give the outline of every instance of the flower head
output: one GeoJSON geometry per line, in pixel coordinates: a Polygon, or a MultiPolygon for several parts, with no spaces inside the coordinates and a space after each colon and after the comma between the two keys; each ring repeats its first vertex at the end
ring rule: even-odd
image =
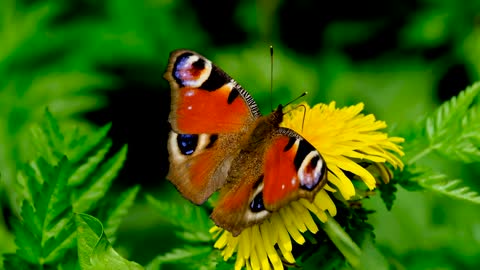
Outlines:
{"type": "Polygon", "coordinates": [[[249,269],[283,269],[282,259],[289,263],[294,263],[295,259],[292,253],[292,239],[299,244],[305,244],[305,239],[302,234],[308,230],[313,233],[317,233],[318,227],[311,215],[316,216],[321,222],[326,222],[327,218],[326,210],[330,216],[336,216],[336,208],[329,194],[338,191],[345,201],[352,198],[357,194],[352,181],[360,180],[371,190],[375,188],[376,184],[380,180],[387,183],[393,175],[386,166],[387,162],[395,168],[403,169],[403,163],[399,158],[403,153],[399,145],[404,139],[397,137],[390,137],[380,130],[386,128],[386,122],[376,120],[372,114],[368,115],[361,114],[363,103],[343,108],[335,108],[335,102],[328,104],[318,104],[311,108],[306,104],[302,104],[306,111],[287,106],[284,111],[289,111],[281,125],[293,129],[311,143],[322,155],[328,167],[327,184],[316,196],[312,203],[304,199],[295,201],[275,212],[263,223],[244,229],[239,236],[234,237],[231,233],[216,226],[210,230],[216,240],[214,247],[222,250],[222,254],[225,260],[229,259],[236,251],[237,257],[234,269],[240,269],[245,266],[249,269]]]}

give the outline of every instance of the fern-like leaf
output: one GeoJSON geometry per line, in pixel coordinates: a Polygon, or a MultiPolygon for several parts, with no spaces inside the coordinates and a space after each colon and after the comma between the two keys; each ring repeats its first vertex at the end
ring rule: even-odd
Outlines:
{"type": "Polygon", "coordinates": [[[55,168],[41,159],[36,164],[38,169],[44,180],[39,191],[34,188],[30,191],[36,193],[29,196],[33,199],[34,204],[28,201],[24,201],[22,208],[21,215],[22,220],[13,224],[16,237],[15,241],[17,245],[18,249],[16,254],[26,261],[33,264],[42,265],[52,263],[58,261],[67,250],[74,244],[75,234],[75,229],[72,225],[72,219],[73,215],[70,200],[70,194],[67,188],[68,175],[71,168],[69,162],[64,157],[55,168]]]}
{"type": "MultiPolygon", "coordinates": [[[[23,200],[21,211],[21,220],[12,220],[15,236],[15,242],[18,248],[17,252],[9,257],[6,265],[23,267],[21,269],[52,267],[58,269],[78,269],[77,252],[71,253],[77,239],[76,227],[73,218],[73,211],[94,211],[104,213],[102,218],[107,221],[109,232],[114,233],[133,202],[138,192],[138,187],[126,191],[107,205],[99,203],[105,196],[113,180],[122,166],[126,156],[126,146],[109,159],[104,160],[112,142],[106,137],[109,125],[90,135],[80,134],[77,130],[67,131],[63,130],[54,117],[47,111],[45,115],[45,121],[34,129],[32,140],[37,140],[38,158],[24,166],[18,175],[18,184],[23,200]],[[68,159],[67,155],[75,158],[74,163],[68,159]]],[[[107,253],[111,250],[105,247],[107,253]]]]}
{"type": "Polygon", "coordinates": [[[462,181],[458,179],[449,179],[445,174],[438,174],[426,173],[415,180],[414,178],[413,181],[417,181],[419,185],[425,188],[453,198],[469,201],[473,203],[480,204],[480,195],[476,192],[471,190],[469,187],[462,185],[462,181]]]}
{"type": "Polygon", "coordinates": [[[162,264],[180,264],[183,266],[182,269],[199,269],[201,265],[201,269],[215,269],[215,264],[211,265],[211,267],[207,267],[206,260],[205,260],[212,251],[212,248],[207,246],[196,247],[192,246],[186,246],[188,247],[174,249],[167,253],[162,255],[158,256],[148,264],[145,268],[147,270],[154,270],[161,269],[162,264]]]}
{"type": "Polygon", "coordinates": [[[158,200],[148,194],[147,200],[158,212],[160,216],[166,219],[174,225],[180,227],[181,231],[177,232],[178,236],[188,241],[198,242],[196,241],[205,242],[213,240],[208,232],[211,223],[204,209],[195,206],[189,203],[170,203],[158,200]]]}
{"type": "Polygon", "coordinates": [[[122,193],[114,199],[108,199],[104,206],[100,210],[96,215],[99,219],[104,221],[104,229],[106,234],[109,235],[109,239],[111,243],[114,243],[116,239],[115,234],[123,219],[128,213],[128,209],[132,206],[137,195],[140,189],[138,185],[122,193]]]}
{"type": "Polygon", "coordinates": [[[477,104],[477,98],[480,93],[480,81],[469,87],[457,96],[448,101],[443,103],[433,114],[419,124],[424,128],[423,136],[417,136],[422,132],[416,133],[414,138],[412,136],[411,143],[406,145],[407,163],[412,164],[431,152],[436,151],[451,160],[458,160],[467,163],[480,161],[480,108],[477,104]]]}
{"type": "Polygon", "coordinates": [[[96,171],[92,178],[92,181],[84,188],[79,189],[75,194],[75,198],[73,203],[74,211],[79,212],[86,212],[92,209],[95,205],[105,194],[110,187],[113,180],[117,175],[119,171],[123,166],[123,164],[126,158],[127,148],[125,145],[121,150],[117,153],[100,167],[100,169],[96,171]]]}

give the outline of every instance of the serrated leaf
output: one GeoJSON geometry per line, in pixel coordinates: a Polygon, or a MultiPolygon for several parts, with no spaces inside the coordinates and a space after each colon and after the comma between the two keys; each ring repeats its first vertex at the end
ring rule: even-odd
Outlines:
{"type": "Polygon", "coordinates": [[[380,193],[380,196],[383,201],[384,202],[387,209],[390,210],[392,209],[393,203],[396,198],[396,196],[395,194],[397,190],[396,185],[395,187],[394,183],[390,183],[388,184],[384,184],[380,185],[377,187],[380,193]]]}
{"type": "Polygon", "coordinates": [[[64,138],[59,126],[56,120],[48,109],[45,109],[44,117],[44,121],[39,125],[35,126],[31,128],[32,141],[37,151],[48,163],[52,164],[56,164],[60,159],[63,155],[64,151],[64,138]]]}
{"type": "Polygon", "coordinates": [[[37,152],[51,164],[56,164],[63,155],[67,156],[72,163],[82,163],[82,167],[72,176],[71,182],[76,183],[81,182],[81,178],[89,168],[93,168],[103,157],[102,153],[107,152],[111,145],[111,140],[106,137],[111,127],[110,123],[100,128],[94,133],[86,135],[80,135],[77,129],[66,131],[62,131],[57,121],[47,108],[44,117],[44,121],[39,125],[35,125],[31,128],[32,142],[37,152]],[[88,157],[88,164],[83,164],[88,157]]]}
{"type": "Polygon", "coordinates": [[[198,269],[198,265],[194,264],[193,266],[192,264],[195,260],[206,257],[205,255],[211,253],[212,249],[211,247],[200,247],[186,246],[188,247],[174,249],[168,253],[158,256],[151,261],[145,268],[147,270],[152,270],[161,269],[161,265],[167,263],[179,264],[186,265],[188,269],[198,269]]]}
{"type": "Polygon", "coordinates": [[[118,270],[127,269],[143,269],[143,267],[136,263],[128,260],[122,257],[113,249],[106,236],[103,230],[103,226],[99,220],[87,214],[77,214],[75,217],[77,228],[77,235],[78,239],[77,244],[78,248],[79,262],[82,269],[102,270],[103,269],[114,269],[118,270]]]}
{"type": "Polygon", "coordinates": [[[93,151],[98,148],[104,148],[104,143],[111,141],[106,137],[111,127],[111,123],[108,123],[93,133],[75,140],[71,140],[71,142],[68,147],[75,150],[70,153],[69,157],[72,162],[76,163],[83,160],[88,153],[93,151]]]}
{"type": "Polygon", "coordinates": [[[147,195],[147,201],[158,211],[160,216],[164,218],[172,224],[180,227],[179,233],[177,233],[178,236],[188,241],[196,241],[205,242],[212,241],[211,235],[207,232],[211,226],[210,221],[205,211],[201,208],[188,203],[172,203],[160,201],[156,199],[151,195],[147,195]]]}
{"type": "Polygon", "coordinates": [[[44,246],[44,253],[49,255],[45,259],[46,262],[50,262],[57,261],[57,259],[61,259],[63,261],[65,253],[69,251],[71,247],[75,246],[76,240],[76,229],[71,219],[70,219],[68,223],[63,226],[60,231],[50,238],[46,242],[44,246]]]}
{"type": "Polygon", "coordinates": [[[454,198],[468,201],[474,203],[480,204],[480,195],[476,191],[472,191],[469,186],[462,186],[462,181],[458,179],[449,179],[447,175],[442,174],[438,174],[426,173],[426,174],[419,176],[418,179],[412,179],[415,181],[421,186],[425,188],[444,195],[454,198]]]}
{"type": "Polygon", "coordinates": [[[457,96],[445,102],[431,115],[422,122],[420,122],[420,126],[424,127],[423,138],[418,131],[409,143],[404,147],[410,151],[406,151],[407,163],[411,165],[431,152],[436,151],[451,160],[458,160],[467,163],[480,161],[480,107],[477,105],[476,100],[480,93],[480,81],[469,87],[457,96]]]}
{"type": "Polygon", "coordinates": [[[123,219],[127,214],[130,207],[132,206],[140,188],[140,186],[136,186],[126,191],[121,194],[117,198],[113,200],[111,204],[110,204],[103,208],[106,209],[105,218],[105,224],[104,229],[106,234],[110,236],[109,238],[111,243],[114,243],[116,239],[115,234],[123,219]]]}
{"type": "Polygon", "coordinates": [[[54,167],[41,159],[33,163],[39,172],[38,174],[30,175],[28,177],[38,177],[39,174],[43,179],[40,191],[33,195],[33,205],[28,201],[24,201],[22,208],[21,215],[22,221],[14,223],[15,239],[18,248],[17,253],[22,258],[31,263],[41,265],[57,261],[73,244],[75,231],[71,229],[72,223],[72,212],[70,202],[70,194],[66,186],[69,173],[71,168],[67,160],[64,158],[54,167]]]}
{"type": "MultiPolygon", "coordinates": [[[[36,223],[30,224],[23,224],[15,219],[11,220],[15,236],[15,241],[17,248],[16,255],[25,261],[31,263],[36,264],[41,253],[41,244],[40,246],[41,239],[36,228],[31,228],[32,226],[27,225],[33,225],[36,223]]],[[[28,207],[31,212],[33,212],[33,210],[29,204],[24,204],[22,208],[22,212],[26,214],[28,207]]]]}
{"type": "Polygon", "coordinates": [[[111,147],[112,143],[110,141],[106,141],[101,147],[94,155],[88,157],[81,165],[77,167],[68,180],[68,184],[72,186],[78,185],[84,183],[88,177],[97,167],[104,159],[106,155],[111,147]]]}
{"type": "Polygon", "coordinates": [[[95,172],[95,173],[92,177],[92,181],[87,187],[82,189],[76,194],[76,198],[73,203],[73,208],[75,212],[86,212],[92,209],[93,206],[104,196],[106,192],[110,187],[113,180],[117,175],[120,169],[121,169],[126,158],[127,146],[125,146],[111,158],[101,166],[101,168],[95,172]]]}

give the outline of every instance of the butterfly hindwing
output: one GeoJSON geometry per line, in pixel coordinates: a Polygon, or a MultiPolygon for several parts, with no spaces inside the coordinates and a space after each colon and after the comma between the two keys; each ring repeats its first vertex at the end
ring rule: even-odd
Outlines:
{"type": "Polygon", "coordinates": [[[238,234],[245,228],[261,222],[268,217],[275,211],[300,198],[305,198],[312,201],[315,195],[326,184],[326,164],[319,152],[307,141],[291,129],[283,128],[278,128],[271,137],[264,140],[264,145],[258,151],[243,153],[233,161],[231,171],[228,176],[227,185],[221,189],[220,198],[211,216],[217,225],[230,231],[234,235],[238,234]],[[241,163],[245,165],[240,167],[241,163]]]}
{"type": "Polygon", "coordinates": [[[319,152],[306,140],[293,130],[285,128],[279,128],[264,156],[264,172],[263,201],[265,208],[271,211],[275,211],[291,202],[300,198],[306,198],[312,201],[315,195],[326,183],[327,169],[325,161],[319,152]]]}

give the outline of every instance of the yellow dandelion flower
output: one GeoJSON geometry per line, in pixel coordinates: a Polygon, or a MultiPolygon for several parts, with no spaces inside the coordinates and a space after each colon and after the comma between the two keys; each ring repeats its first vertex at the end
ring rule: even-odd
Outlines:
{"type": "Polygon", "coordinates": [[[295,263],[295,259],[292,253],[292,240],[299,244],[305,244],[305,239],[302,234],[307,230],[315,234],[319,230],[312,216],[316,217],[322,222],[326,222],[328,217],[326,210],[331,217],[336,216],[336,207],[329,194],[338,191],[345,200],[351,199],[355,194],[355,189],[352,182],[353,178],[363,181],[370,190],[374,189],[380,179],[386,184],[392,176],[385,164],[390,164],[395,168],[403,169],[403,162],[398,158],[404,154],[398,144],[403,142],[403,138],[389,136],[380,130],[386,128],[386,122],[376,120],[372,114],[368,115],[360,114],[364,107],[363,103],[343,108],[335,108],[335,102],[329,104],[318,104],[311,108],[305,103],[305,111],[294,107],[287,107],[284,111],[292,110],[285,117],[281,125],[292,129],[300,134],[314,146],[322,155],[328,167],[328,183],[316,196],[312,202],[302,199],[293,202],[274,213],[262,223],[245,229],[236,237],[227,231],[215,226],[210,231],[216,240],[214,247],[221,250],[224,260],[228,260],[236,252],[236,258],[235,269],[283,269],[283,260],[289,263],[295,263]],[[370,166],[362,166],[365,161],[370,166]]]}

